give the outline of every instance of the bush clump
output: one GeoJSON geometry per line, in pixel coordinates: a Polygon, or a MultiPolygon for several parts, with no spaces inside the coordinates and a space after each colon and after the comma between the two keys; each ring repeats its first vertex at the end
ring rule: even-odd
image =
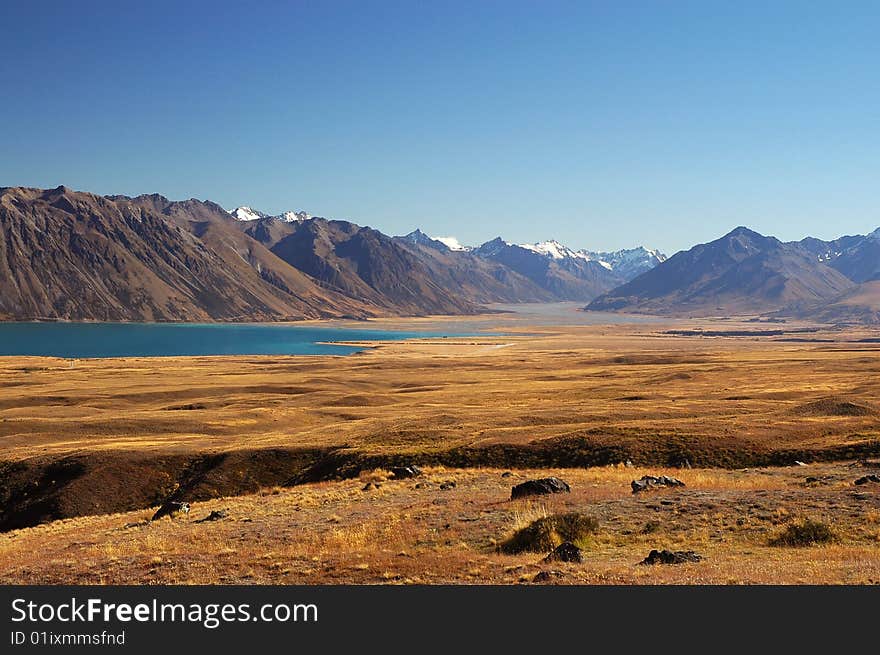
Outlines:
{"type": "Polygon", "coordinates": [[[836,541],[836,536],[829,526],[823,523],[809,519],[788,525],[784,531],[770,541],[770,545],[777,546],[785,546],[802,547],[830,543],[836,541]]]}
{"type": "Polygon", "coordinates": [[[549,552],[564,542],[570,542],[582,547],[587,536],[595,532],[598,528],[598,521],[593,517],[574,512],[540,518],[518,530],[507,540],[499,546],[500,551],[509,554],[515,554],[525,552],[549,552]]]}

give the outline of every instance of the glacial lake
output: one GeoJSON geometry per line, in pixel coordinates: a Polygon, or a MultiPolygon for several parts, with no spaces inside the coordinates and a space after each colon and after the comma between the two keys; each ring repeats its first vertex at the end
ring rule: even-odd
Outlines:
{"type": "Polygon", "coordinates": [[[75,358],[241,355],[347,355],[360,351],[362,347],[330,343],[342,341],[389,341],[416,338],[437,338],[469,335],[430,331],[402,331],[335,327],[259,324],[85,323],[24,322],[20,323],[0,323],[0,356],[45,356],[75,358]]]}

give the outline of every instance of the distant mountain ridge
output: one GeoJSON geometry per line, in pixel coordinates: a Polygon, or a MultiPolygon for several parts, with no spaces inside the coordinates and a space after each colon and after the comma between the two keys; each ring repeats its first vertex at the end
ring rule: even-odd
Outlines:
{"type": "MultiPolygon", "coordinates": [[[[800,242],[786,243],[739,226],[726,235],[712,242],[695,246],[689,250],[678,253],[649,271],[597,298],[587,306],[588,310],[695,316],[775,313],[805,317],[812,315],[830,317],[827,308],[854,293],[860,278],[845,274],[855,269],[854,263],[868,260],[874,237],[844,237],[836,242],[822,242],[816,239],[806,239],[800,242]]],[[[846,310],[849,316],[861,314],[868,317],[871,312],[860,312],[848,304],[846,310]]]]}
{"type": "Polygon", "coordinates": [[[300,211],[271,215],[243,206],[229,211],[208,200],[172,201],[160,195],[102,196],[61,187],[53,189],[0,188],[0,320],[60,319],[126,321],[282,320],[477,313],[490,303],[577,301],[587,303],[587,309],[677,316],[756,315],[791,316],[833,322],[880,323],[880,231],[826,241],[810,238],[788,244],[740,226],[717,240],[668,257],[643,246],[614,252],[579,251],[553,240],[517,245],[498,237],[475,247],[464,246],[452,237],[432,237],[417,229],[399,238],[347,221],[329,220],[300,211]]]}

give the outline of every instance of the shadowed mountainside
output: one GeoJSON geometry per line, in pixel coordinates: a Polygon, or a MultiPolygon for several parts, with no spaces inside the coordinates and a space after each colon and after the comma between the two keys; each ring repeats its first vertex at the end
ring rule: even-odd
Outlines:
{"type": "Polygon", "coordinates": [[[854,287],[854,283],[839,272],[822,262],[798,244],[787,244],[740,226],[718,240],[678,253],[648,272],[596,299],[588,306],[589,310],[696,316],[762,313],[787,308],[808,306],[837,297],[854,287]]]}
{"type": "Polygon", "coordinates": [[[219,206],[195,201],[174,204],[158,195],[136,198],[104,197],[60,187],[52,190],[9,188],[0,190],[0,315],[8,319],[134,320],[269,320],[371,315],[377,313],[365,304],[318,286],[314,281],[277,259],[257,242],[241,234],[219,206]]]}

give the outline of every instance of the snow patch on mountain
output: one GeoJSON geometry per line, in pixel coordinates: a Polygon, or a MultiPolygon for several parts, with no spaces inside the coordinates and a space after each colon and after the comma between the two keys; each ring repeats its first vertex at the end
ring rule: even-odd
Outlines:
{"type": "Polygon", "coordinates": [[[587,259],[582,254],[567,247],[555,240],[541,242],[532,244],[519,244],[519,247],[526,249],[556,260],[571,259],[587,259]]]}
{"type": "Polygon", "coordinates": [[[605,264],[612,270],[619,270],[623,269],[630,270],[638,268],[652,268],[667,259],[666,255],[655,249],[650,249],[643,246],[638,246],[631,249],[625,249],[609,252],[596,252],[581,250],[579,254],[590,260],[605,264]]]}
{"type": "Polygon", "coordinates": [[[241,206],[229,212],[236,219],[242,221],[252,221],[262,219],[274,219],[290,223],[308,220],[313,217],[306,212],[302,211],[297,212],[291,211],[287,211],[277,215],[270,215],[253,209],[247,206],[241,206]]]}
{"type": "Polygon", "coordinates": [[[625,274],[649,269],[666,260],[666,256],[657,250],[639,246],[635,248],[608,252],[589,251],[584,249],[576,250],[566,246],[555,240],[550,240],[532,244],[519,244],[520,247],[555,260],[578,259],[595,262],[609,270],[621,272],[625,274]]]}
{"type": "Polygon", "coordinates": [[[242,221],[251,221],[269,217],[268,215],[246,206],[241,206],[229,212],[235,219],[242,221]]]}
{"type": "Polygon", "coordinates": [[[435,240],[443,244],[448,248],[453,251],[468,251],[472,248],[463,245],[453,236],[449,236],[445,237],[431,237],[435,240]]]}

